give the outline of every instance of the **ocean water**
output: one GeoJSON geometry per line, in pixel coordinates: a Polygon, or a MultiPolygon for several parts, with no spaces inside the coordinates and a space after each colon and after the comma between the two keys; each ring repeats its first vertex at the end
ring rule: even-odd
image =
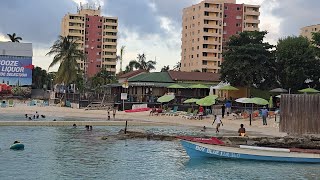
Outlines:
{"type": "MultiPolygon", "coordinates": [[[[86,131],[82,126],[75,129],[71,127],[0,127],[0,180],[13,179],[22,179],[26,180],[33,179],[115,179],[119,180],[152,179],[158,180],[175,179],[265,179],[320,179],[320,165],[314,164],[302,164],[269,162],[247,161],[240,161],[213,159],[190,159],[178,141],[157,141],[142,139],[120,140],[111,139],[101,140],[102,136],[115,134],[123,127],[93,127],[93,131],[86,131]],[[13,151],[8,149],[14,140],[19,140],[25,144],[25,150],[21,151],[13,151]]],[[[186,134],[196,130],[183,127],[135,127],[133,128],[160,134],[186,134]]]]}

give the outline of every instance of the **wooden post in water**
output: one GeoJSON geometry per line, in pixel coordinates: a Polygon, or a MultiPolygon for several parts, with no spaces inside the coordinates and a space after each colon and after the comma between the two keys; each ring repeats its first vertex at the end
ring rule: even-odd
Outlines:
{"type": "Polygon", "coordinates": [[[124,133],[126,134],[127,130],[127,121],[126,121],[124,133]]]}

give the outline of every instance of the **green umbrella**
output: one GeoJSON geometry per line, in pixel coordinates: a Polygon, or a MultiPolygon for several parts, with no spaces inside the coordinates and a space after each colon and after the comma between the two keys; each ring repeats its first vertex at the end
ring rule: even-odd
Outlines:
{"type": "Polygon", "coordinates": [[[224,86],[220,88],[218,88],[218,90],[222,90],[231,91],[235,91],[240,89],[234,87],[230,85],[225,85],[227,86],[224,86]]]}
{"type": "Polygon", "coordinates": [[[166,88],[176,89],[180,89],[187,88],[178,84],[173,84],[169,86],[166,88]]]}
{"type": "Polygon", "coordinates": [[[317,90],[312,88],[308,88],[304,89],[298,91],[300,92],[305,93],[319,93],[320,91],[317,90]]]}
{"type": "Polygon", "coordinates": [[[184,103],[194,103],[198,101],[200,99],[190,98],[192,99],[188,99],[183,102],[184,103]]]}
{"type": "Polygon", "coordinates": [[[176,97],[173,95],[164,95],[160,97],[157,99],[157,102],[162,102],[160,103],[167,102],[168,102],[174,99],[176,97]]]}
{"type": "Polygon", "coordinates": [[[211,96],[208,96],[197,101],[196,104],[203,106],[210,106],[216,103],[215,102],[215,101],[218,96],[214,95],[209,95],[211,96]]]}
{"type": "Polygon", "coordinates": [[[201,84],[197,84],[189,86],[189,88],[200,89],[208,89],[209,87],[205,85],[201,84]]]}
{"type": "Polygon", "coordinates": [[[247,103],[261,105],[266,105],[270,103],[266,100],[262,98],[250,98],[248,99],[243,101],[243,103],[247,103]]]}

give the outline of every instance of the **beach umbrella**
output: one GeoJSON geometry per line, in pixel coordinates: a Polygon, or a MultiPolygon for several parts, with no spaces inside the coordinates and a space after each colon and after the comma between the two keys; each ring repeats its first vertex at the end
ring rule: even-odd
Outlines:
{"type": "Polygon", "coordinates": [[[157,99],[157,102],[162,102],[160,103],[168,102],[174,99],[176,97],[173,95],[164,95],[160,97],[157,99]]]}
{"type": "Polygon", "coordinates": [[[244,103],[242,102],[246,100],[250,98],[239,98],[235,100],[235,101],[239,103],[244,103]]]}
{"type": "Polygon", "coordinates": [[[242,102],[245,103],[251,104],[262,105],[266,105],[270,103],[266,100],[262,98],[258,98],[256,97],[254,98],[250,98],[242,102]]]}
{"type": "Polygon", "coordinates": [[[287,93],[288,91],[288,90],[281,88],[276,88],[271,90],[268,92],[279,93],[287,93]]]}
{"type": "Polygon", "coordinates": [[[214,104],[215,104],[215,100],[216,100],[218,96],[214,95],[208,95],[210,96],[206,96],[206,97],[201,99],[196,102],[196,104],[203,106],[210,106],[214,104]]]}
{"type": "Polygon", "coordinates": [[[200,89],[208,89],[209,87],[205,85],[201,84],[197,84],[189,86],[189,88],[200,89]]]}
{"type": "Polygon", "coordinates": [[[177,89],[182,89],[187,88],[178,84],[173,84],[169,86],[166,88],[177,89]]]}
{"type": "Polygon", "coordinates": [[[183,102],[184,103],[195,103],[200,99],[190,98],[192,99],[188,99],[183,102]]]}
{"type": "Polygon", "coordinates": [[[320,91],[317,90],[312,88],[308,88],[304,89],[298,91],[300,92],[305,93],[319,93],[320,91]]]}
{"type": "Polygon", "coordinates": [[[236,91],[240,89],[234,87],[230,85],[225,85],[227,86],[223,86],[217,89],[220,90],[232,91],[236,91]]]}

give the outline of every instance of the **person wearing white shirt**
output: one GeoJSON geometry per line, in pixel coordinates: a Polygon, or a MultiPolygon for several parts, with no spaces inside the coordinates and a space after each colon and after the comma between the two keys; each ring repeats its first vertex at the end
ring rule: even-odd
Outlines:
{"type": "Polygon", "coordinates": [[[216,121],[217,126],[216,124],[216,133],[219,133],[219,129],[220,125],[224,125],[223,124],[221,120],[221,117],[219,115],[215,115],[214,118],[214,122],[213,120],[212,126],[216,121]]]}

